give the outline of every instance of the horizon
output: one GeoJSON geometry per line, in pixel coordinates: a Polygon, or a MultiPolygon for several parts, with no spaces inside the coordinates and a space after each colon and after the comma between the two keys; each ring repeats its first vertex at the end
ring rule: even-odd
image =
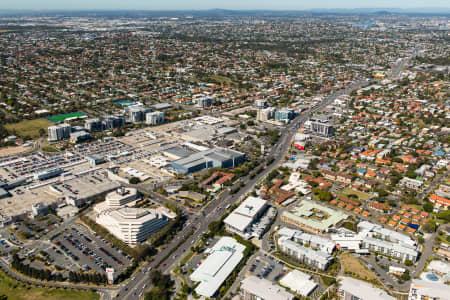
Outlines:
{"type": "Polygon", "coordinates": [[[193,11],[218,10],[254,10],[289,11],[322,10],[320,9],[335,10],[385,9],[407,10],[426,9],[450,9],[449,1],[439,0],[432,0],[425,3],[419,0],[410,1],[404,0],[389,1],[387,0],[379,0],[363,5],[358,1],[354,0],[344,0],[338,3],[332,0],[320,0],[316,1],[312,4],[299,2],[295,0],[281,0],[275,3],[270,0],[249,0],[245,1],[233,0],[229,0],[225,5],[222,1],[194,0],[189,1],[175,0],[167,0],[162,3],[148,3],[142,0],[130,0],[125,3],[118,0],[96,0],[92,1],[84,0],[80,0],[76,2],[66,3],[56,0],[44,0],[38,1],[22,0],[18,0],[13,2],[6,2],[0,5],[0,10],[17,10],[50,11],[60,10],[69,11],[77,10],[79,11],[102,10],[108,11],[115,10],[141,11],[145,10],[150,11],[181,11],[189,10],[193,11]]]}

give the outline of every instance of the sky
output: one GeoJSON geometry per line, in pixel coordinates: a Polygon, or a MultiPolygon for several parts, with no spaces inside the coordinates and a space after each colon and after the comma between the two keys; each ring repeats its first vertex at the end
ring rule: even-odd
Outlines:
{"type": "Polygon", "coordinates": [[[303,10],[315,8],[420,8],[425,7],[430,8],[437,7],[446,8],[450,7],[450,1],[446,0],[374,0],[370,1],[364,0],[268,0],[166,0],[16,0],[12,1],[4,0],[0,0],[0,9],[16,9],[51,10],[92,10],[96,9],[113,10],[117,9],[140,10],[199,10],[216,8],[229,9],[261,9],[284,10],[303,10]]]}

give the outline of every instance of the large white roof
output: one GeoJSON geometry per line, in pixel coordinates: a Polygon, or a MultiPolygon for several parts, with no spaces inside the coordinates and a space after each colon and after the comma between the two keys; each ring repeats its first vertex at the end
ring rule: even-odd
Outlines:
{"type": "Polygon", "coordinates": [[[247,291],[253,295],[257,296],[259,300],[260,299],[281,300],[291,300],[295,297],[284,289],[284,288],[274,284],[270,281],[266,279],[261,279],[255,276],[250,276],[241,281],[241,289],[247,291]]]}
{"type": "Polygon", "coordinates": [[[243,232],[251,223],[256,215],[260,212],[262,208],[266,205],[267,201],[259,198],[250,196],[242,202],[240,206],[233,211],[226,219],[225,217],[224,223],[233,227],[243,232]]]}
{"type": "Polygon", "coordinates": [[[190,276],[191,281],[200,281],[200,283],[195,290],[197,294],[210,298],[214,295],[217,290],[241,260],[243,257],[243,251],[245,250],[245,246],[239,243],[234,239],[230,237],[222,237],[209,251],[210,255],[206,259],[190,276]]]}
{"type": "Polygon", "coordinates": [[[293,271],[289,273],[281,279],[280,284],[289,288],[290,289],[303,296],[306,297],[318,286],[312,279],[311,281],[311,276],[303,272],[297,270],[293,270],[293,271]]]}
{"type": "Polygon", "coordinates": [[[393,300],[397,299],[388,294],[383,290],[363,281],[348,277],[341,277],[340,289],[344,290],[359,298],[363,300],[393,300]]]}

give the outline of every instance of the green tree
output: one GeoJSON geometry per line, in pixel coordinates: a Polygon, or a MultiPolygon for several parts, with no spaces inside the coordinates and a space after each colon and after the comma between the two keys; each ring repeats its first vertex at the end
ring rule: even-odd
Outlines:
{"type": "Polygon", "coordinates": [[[140,183],[140,179],[136,177],[132,177],[129,179],[129,183],[132,184],[136,184],[140,183]]]}

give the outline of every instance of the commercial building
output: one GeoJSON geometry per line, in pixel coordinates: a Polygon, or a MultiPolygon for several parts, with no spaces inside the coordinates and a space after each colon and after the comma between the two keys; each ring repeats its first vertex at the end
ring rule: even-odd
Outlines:
{"type": "Polygon", "coordinates": [[[283,288],[266,279],[261,279],[255,276],[250,276],[242,280],[241,283],[240,289],[243,300],[256,300],[254,299],[263,300],[293,300],[295,297],[283,288]]]}
{"type": "Polygon", "coordinates": [[[59,141],[70,138],[71,128],[72,127],[68,124],[64,123],[65,124],[61,124],[48,127],[48,141],[52,142],[59,141]]]}
{"type": "Polygon", "coordinates": [[[121,240],[128,244],[133,245],[143,242],[153,233],[158,231],[167,225],[168,221],[167,217],[147,209],[139,208],[120,208],[116,209],[109,209],[104,211],[97,215],[96,222],[109,230],[109,232],[121,240]]]}
{"type": "Polygon", "coordinates": [[[315,134],[320,136],[329,137],[333,136],[334,135],[333,126],[329,117],[330,116],[324,115],[318,115],[314,116],[309,119],[310,127],[310,131],[315,134]]]}
{"type": "Polygon", "coordinates": [[[267,105],[268,105],[266,100],[262,99],[257,99],[254,104],[256,108],[262,109],[267,107],[267,105]]]}
{"type": "Polygon", "coordinates": [[[72,132],[70,135],[70,142],[72,143],[76,143],[84,141],[89,140],[91,137],[89,133],[83,130],[83,131],[72,132]]]}
{"type": "Polygon", "coordinates": [[[151,111],[151,108],[148,108],[138,105],[134,106],[131,106],[126,109],[128,111],[128,115],[130,122],[136,123],[145,121],[146,115],[146,113],[151,111]]]}
{"type": "Polygon", "coordinates": [[[197,294],[209,298],[213,297],[222,284],[242,259],[245,246],[239,243],[234,239],[230,237],[223,237],[211,248],[205,251],[209,254],[206,259],[190,276],[190,280],[200,282],[195,290],[197,294]]]}
{"type": "Polygon", "coordinates": [[[102,123],[103,123],[103,128],[106,129],[112,129],[120,127],[124,125],[125,125],[125,116],[119,115],[112,115],[105,117],[105,118],[102,123]]]}
{"type": "Polygon", "coordinates": [[[275,111],[275,115],[274,116],[275,120],[280,121],[285,123],[289,123],[290,121],[290,120],[294,119],[295,115],[294,110],[292,109],[286,108],[282,108],[280,109],[275,111]]]}
{"type": "Polygon", "coordinates": [[[226,227],[227,231],[238,234],[245,238],[249,238],[251,235],[249,231],[253,222],[259,218],[263,213],[266,209],[267,205],[267,201],[259,198],[250,196],[245,200],[230,214],[224,219],[224,223],[226,227]]]}
{"type": "Polygon", "coordinates": [[[322,234],[328,231],[328,230],[347,218],[348,216],[341,212],[308,200],[302,200],[298,206],[282,213],[281,218],[284,222],[289,223],[314,234],[322,234]]]}
{"type": "Polygon", "coordinates": [[[408,300],[420,300],[424,299],[431,300],[442,300],[450,298],[450,286],[442,283],[436,283],[428,281],[417,279],[413,279],[411,284],[409,293],[408,300]]]}
{"type": "Polygon", "coordinates": [[[191,173],[205,169],[213,167],[229,168],[234,167],[243,163],[245,158],[245,154],[237,151],[221,148],[215,148],[195,153],[187,157],[176,160],[171,162],[171,167],[181,173],[191,173]]]}
{"type": "Polygon", "coordinates": [[[278,239],[278,245],[281,251],[286,254],[290,256],[296,260],[306,265],[322,270],[326,270],[333,261],[333,257],[325,252],[320,251],[316,251],[311,248],[303,246],[287,237],[283,236],[278,239]]]}
{"type": "Polygon", "coordinates": [[[40,215],[44,215],[48,213],[48,206],[40,202],[39,202],[32,205],[32,216],[35,217],[39,216],[40,215]]]}
{"type": "Polygon", "coordinates": [[[38,172],[34,173],[34,176],[33,176],[35,180],[44,180],[58,176],[64,172],[63,169],[57,168],[55,169],[51,169],[38,172]]]}
{"type": "Polygon", "coordinates": [[[287,287],[292,291],[304,297],[310,296],[313,291],[318,287],[318,284],[312,280],[312,276],[298,270],[293,270],[282,278],[280,281],[280,285],[287,287]]]}
{"type": "Polygon", "coordinates": [[[164,112],[156,111],[154,112],[149,112],[145,114],[146,122],[147,124],[156,125],[160,124],[164,122],[165,118],[164,112]]]}
{"type": "Polygon", "coordinates": [[[417,190],[421,188],[423,184],[423,182],[422,181],[406,177],[404,177],[399,182],[401,186],[410,189],[417,190]]]}
{"type": "Polygon", "coordinates": [[[340,299],[349,300],[395,300],[396,298],[391,296],[383,290],[363,281],[348,277],[340,277],[340,282],[338,291],[338,295],[340,299]]]}
{"type": "Polygon", "coordinates": [[[93,119],[89,119],[85,120],[84,128],[89,132],[100,131],[103,129],[103,125],[101,120],[97,118],[93,119]]]}
{"type": "Polygon", "coordinates": [[[120,187],[115,191],[108,193],[105,198],[105,201],[108,207],[120,207],[125,205],[131,202],[136,200],[138,197],[138,192],[136,188],[130,188],[120,187]]]}
{"type": "Polygon", "coordinates": [[[263,121],[267,121],[274,118],[275,116],[276,108],[272,107],[267,107],[269,108],[259,109],[257,112],[257,120],[263,122],[263,121]]]}
{"type": "Polygon", "coordinates": [[[198,108],[199,107],[206,108],[212,106],[213,104],[213,99],[209,97],[201,97],[196,100],[198,108]]]}

